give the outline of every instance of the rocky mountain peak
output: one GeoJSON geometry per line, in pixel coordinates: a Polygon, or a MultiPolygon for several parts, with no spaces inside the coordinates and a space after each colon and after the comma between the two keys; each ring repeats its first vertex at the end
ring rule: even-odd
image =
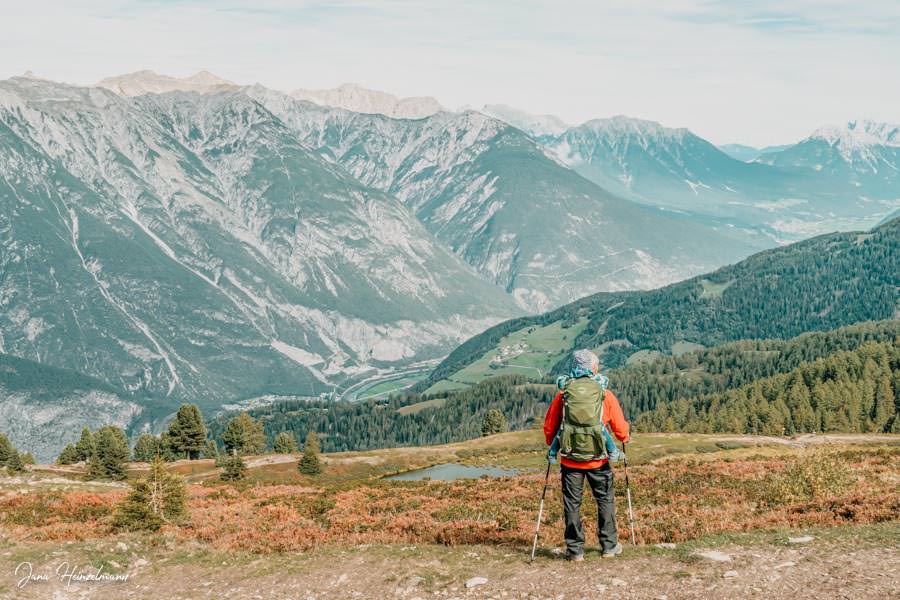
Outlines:
{"type": "Polygon", "coordinates": [[[335,88],[319,90],[301,89],[294,90],[290,95],[297,99],[309,101],[321,105],[346,109],[354,112],[372,114],[380,114],[394,118],[416,119],[424,118],[445,110],[437,100],[431,97],[411,97],[401,98],[388,93],[370,89],[351,83],[345,83],[335,88]]]}
{"type": "Polygon", "coordinates": [[[234,83],[219,77],[205,70],[185,78],[178,78],[157,73],[150,70],[142,70],[132,73],[106,78],[96,83],[94,87],[103,87],[123,96],[137,96],[152,93],[158,94],[174,91],[190,91],[202,93],[210,93],[220,90],[224,87],[236,86],[234,83]]]}

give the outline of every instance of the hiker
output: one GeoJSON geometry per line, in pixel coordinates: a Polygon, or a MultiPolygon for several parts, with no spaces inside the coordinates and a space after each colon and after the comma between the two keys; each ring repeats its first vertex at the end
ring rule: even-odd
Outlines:
{"type": "Polygon", "coordinates": [[[558,379],[558,390],[545,417],[544,431],[547,444],[551,446],[551,459],[556,447],[560,458],[565,525],[566,559],[574,561],[584,561],[584,534],[580,511],[583,497],[583,481],[587,480],[598,506],[598,531],[602,557],[607,558],[617,556],[624,549],[617,539],[613,484],[615,479],[608,460],[616,447],[605,427],[610,428],[620,442],[629,441],[629,427],[616,396],[608,388],[608,380],[599,373],[600,364],[598,356],[589,350],[579,350],[573,353],[570,377],[558,379]]]}

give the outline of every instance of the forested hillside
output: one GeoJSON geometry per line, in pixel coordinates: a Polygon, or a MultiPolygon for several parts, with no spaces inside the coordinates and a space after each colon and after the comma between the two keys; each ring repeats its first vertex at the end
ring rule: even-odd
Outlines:
{"type": "Polygon", "coordinates": [[[869,322],[828,331],[804,334],[793,339],[745,340],[727,343],[713,348],[686,353],[677,357],[667,356],[646,363],[630,365],[610,372],[611,385],[632,416],[655,409],[657,405],[674,402],[681,398],[722,392],[747,385],[775,375],[789,373],[804,363],[827,357],[841,351],[854,351],[867,342],[882,342],[895,343],[900,337],[900,321],[869,322]]]}
{"type": "Polygon", "coordinates": [[[895,219],[866,233],[839,233],[822,236],[759,254],[710,274],[648,292],[599,293],[543,315],[514,319],[500,324],[465,342],[438,366],[421,388],[425,389],[450,376],[493,350],[504,336],[527,327],[542,326],[558,322],[573,325],[587,320],[587,325],[566,344],[571,348],[584,347],[597,349],[606,367],[619,367],[636,352],[644,349],[673,354],[676,343],[687,342],[708,347],[738,339],[788,338],[810,331],[823,331],[863,321],[896,318],[900,310],[900,219],[895,219]]]}
{"type": "MultiPolygon", "coordinates": [[[[776,435],[817,431],[872,432],[900,429],[896,399],[900,399],[900,320],[864,323],[826,332],[809,333],[790,340],[744,340],[608,371],[612,387],[638,431],[736,432],[776,435]]],[[[325,451],[360,450],[394,446],[439,444],[478,437],[489,410],[496,409],[503,413],[510,429],[520,429],[541,421],[556,386],[532,383],[523,375],[499,376],[464,390],[433,394],[408,393],[377,401],[356,402],[291,401],[249,411],[262,422],[269,441],[285,430],[302,439],[308,431],[317,431],[325,451]]],[[[220,439],[231,415],[222,415],[210,423],[210,435],[220,439]]]]}
{"type": "Polygon", "coordinates": [[[740,388],[693,398],[682,398],[674,403],[659,404],[655,410],[640,416],[636,422],[641,429],[655,431],[726,432],[778,435],[820,431],[829,432],[900,432],[900,420],[896,416],[896,399],[900,393],[900,347],[894,342],[870,342],[853,351],[840,351],[811,363],[804,364],[788,373],[766,378],[740,388]]]}
{"type": "Polygon", "coordinates": [[[646,365],[611,372],[611,383],[641,431],[728,432],[776,435],[818,431],[831,432],[882,432],[900,429],[897,401],[900,396],[900,321],[869,323],[824,333],[808,334],[787,342],[776,340],[737,342],[675,358],[667,357],[646,365]]]}
{"type": "MultiPolygon", "coordinates": [[[[441,396],[426,396],[419,394],[401,394],[382,401],[345,402],[323,401],[291,401],[249,411],[252,416],[262,421],[268,440],[282,431],[292,432],[302,439],[308,431],[317,431],[323,452],[359,450],[401,446],[430,445],[470,439],[480,436],[486,413],[492,409],[501,410],[511,429],[522,429],[536,417],[542,418],[552,387],[528,383],[527,377],[520,375],[496,378],[466,390],[441,396]]],[[[223,415],[209,423],[209,433],[215,439],[220,439],[231,415],[223,415]]]]}

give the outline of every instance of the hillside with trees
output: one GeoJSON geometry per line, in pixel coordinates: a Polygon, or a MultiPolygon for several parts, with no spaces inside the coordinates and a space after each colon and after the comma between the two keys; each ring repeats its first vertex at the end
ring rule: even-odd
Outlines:
{"type": "Polygon", "coordinates": [[[805,334],[790,340],[743,340],[725,344],[712,348],[685,353],[677,357],[667,356],[648,362],[614,370],[609,373],[611,384],[630,415],[636,416],[655,409],[658,405],[675,403],[678,399],[721,393],[746,386],[780,374],[788,374],[804,364],[831,356],[841,351],[853,352],[869,342],[883,342],[895,345],[900,337],[900,321],[893,320],[859,324],[830,331],[805,334]]]}
{"type": "MultiPolygon", "coordinates": [[[[482,435],[485,420],[491,411],[500,411],[491,417],[492,427],[501,428],[499,417],[504,417],[509,429],[522,429],[543,416],[551,386],[531,384],[524,375],[495,378],[469,389],[440,396],[411,393],[397,395],[388,399],[357,402],[313,401],[291,401],[251,410],[248,414],[262,423],[267,439],[272,440],[281,432],[289,431],[302,440],[310,430],[318,434],[321,450],[327,452],[370,449],[400,446],[438,444],[476,438],[482,435]]],[[[208,423],[210,433],[216,440],[228,436],[231,415],[223,415],[208,423]]]]}
{"type": "Polygon", "coordinates": [[[785,373],[760,378],[736,387],[697,396],[682,396],[673,401],[658,401],[654,409],[638,415],[634,425],[641,431],[675,431],[705,433],[723,432],[777,435],[818,432],[900,433],[897,400],[900,396],[900,343],[896,340],[878,342],[866,342],[853,350],[839,350],[810,362],[805,362],[785,373]]]}
{"type": "Polygon", "coordinates": [[[465,342],[447,357],[417,389],[425,389],[450,376],[495,349],[503,337],[522,328],[561,323],[564,327],[587,321],[580,334],[565,341],[570,348],[584,347],[597,349],[606,367],[620,367],[637,351],[648,350],[669,354],[675,353],[676,344],[685,342],[709,347],[740,339],[790,338],[810,331],[824,331],[863,321],[896,318],[900,310],[900,219],[894,219],[866,233],[834,233],[760,253],[739,263],[670,286],[650,291],[595,294],[545,314],[508,320],[465,342]]]}
{"type": "MultiPolygon", "coordinates": [[[[609,370],[611,385],[638,431],[732,432],[777,435],[816,431],[840,432],[882,432],[900,428],[897,403],[900,392],[900,320],[863,323],[829,331],[804,334],[790,340],[743,340],[609,370]]],[[[257,421],[269,441],[288,431],[301,440],[311,430],[318,434],[322,449],[327,452],[456,442],[508,429],[520,429],[540,423],[556,386],[531,382],[523,375],[496,377],[464,390],[435,394],[405,393],[387,399],[358,402],[286,402],[252,410],[236,417],[222,415],[208,424],[211,436],[227,439],[240,420],[257,421]]]]}

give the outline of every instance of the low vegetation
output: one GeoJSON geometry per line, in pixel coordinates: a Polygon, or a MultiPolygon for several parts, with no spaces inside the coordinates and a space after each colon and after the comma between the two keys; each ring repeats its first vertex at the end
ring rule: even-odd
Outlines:
{"type": "MultiPolygon", "coordinates": [[[[163,533],[225,549],[262,553],[303,550],[324,544],[402,543],[406,544],[482,544],[526,547],[530,542],[543,473],[530,467],[515,477],[444,482],[322,479],[285,471],[281,481],[234,485],[210,479],[187,485],[184,519],[168,518],[158,523],[163,533]]],[[[728,439],[653,436],[642,441],[644,450],[634,455],[630,473],[639,537],[643,543],[680,542],[713,534],[765,529],[887,522],[900,515],[900,492],[897,488],[900,445],[875,439],[864,444],[823,446],[813,450],[784,445],[754,446],[754,438],[739,438],[727,449],[715,445],[728,439]],[[652,450],[682,453],[648,460],[652,450]],[[709,451],[685,453],[688,442],[693,450],[702,447],[709,451]]],[[[123,525],[123,505],[149,506],[147,489],[142,482],[129,493],[116,489],[100,492],[65,492],[37,489],[30,494],[0,493],[0,523],[14,538],[40,540],[81,540],[105,537],[123,525]]],[[[539,467],[542,454],[528,444],[518,444],[521,433],[488,437],[469,448],[495,451],[487,459],[496,464],[522,457],[525,464],[539,467]]],[[[562,540],[561,504],[557,484],[550,487],[544,525],[545,540],[562,540]]],[[[404,461],[405,449],[363,455],[325,456],[337,471],[364,458],[404,461]]],[[[157,523],[142,507],[133,517],[137,529],[153,529],[157,523]]],[[[595,506],[585,502],[587,529],[594,527],[595,506]]],[[[623,480],[616,478],[616,496],[624,495],[623,480]]],[[[620,531],[627,531],[624,511],[619,511],[620,531]]],[[[249,473],[274,469],[268,465],[249,469],[249,473]]]]}

